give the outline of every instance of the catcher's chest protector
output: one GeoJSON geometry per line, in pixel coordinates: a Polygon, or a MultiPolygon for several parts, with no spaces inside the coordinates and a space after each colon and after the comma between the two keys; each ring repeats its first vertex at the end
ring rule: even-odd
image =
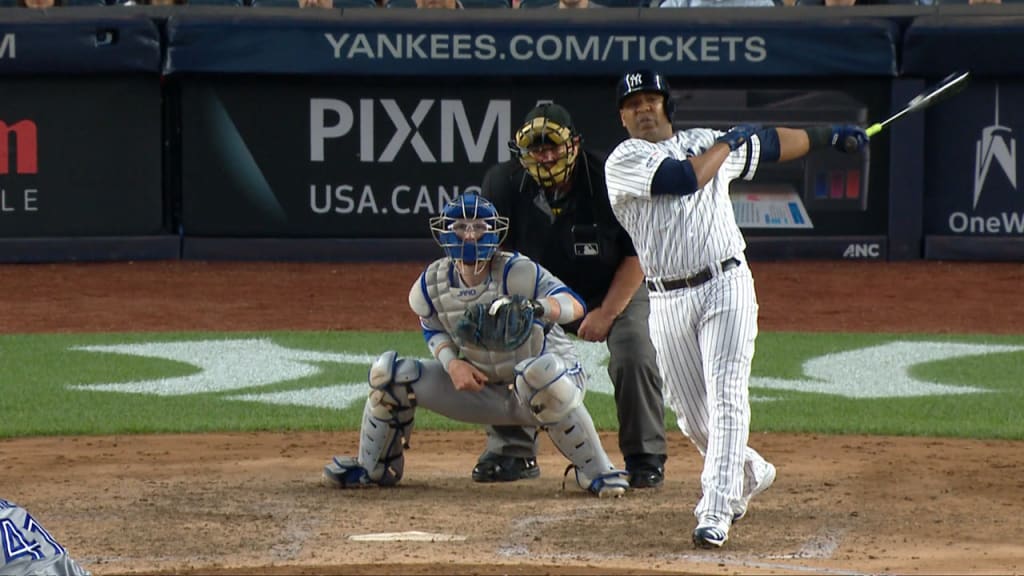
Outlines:
{"type": "MultiPolygon", "coordinates": [[[[505,267],[514,257],[512,253],[500,252],[493,257],[491,264],[491,275],[485,284],[472,288],[453,285],[450,280],[459,278],[450,260],[441,259],[434,262],[423,272],[427,293],[445,330],[461,349],[464,357],[488,375],[492,384],[499,383],[511,384],[514,380],[513,368],[519,361],[539,355],[544,348],[545,335],[541,326],[535,326],[528,341],[522,347],[506,352],[492,351],[467,345],[455,336],[455,326],[468,307],[478,303],[488,305],[495,299],[507,294],[503,281],[505,267]]],[[[532,267],[514,267],[512,273],[532,271],[532,267]]]]}

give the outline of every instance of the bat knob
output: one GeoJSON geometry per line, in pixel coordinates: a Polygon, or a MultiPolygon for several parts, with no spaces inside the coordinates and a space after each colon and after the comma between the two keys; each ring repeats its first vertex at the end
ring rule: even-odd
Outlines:
{"type": "Polygon", "coordinates": [[[853,136],[847,136],[844,140],[843,144],[844,150],[848,153],[853,153],[857,152],[859,148],[857,138],[853,136]]]}

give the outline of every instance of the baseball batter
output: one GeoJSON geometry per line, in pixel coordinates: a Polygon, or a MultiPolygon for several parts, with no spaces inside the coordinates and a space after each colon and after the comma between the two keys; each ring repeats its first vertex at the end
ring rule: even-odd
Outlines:
{"type": "Polygon", "coordinates": [[[0,499],[0,545],[3,555],[0,565],[0,574],[7,576],[89,576],[89,572],[85,570],[75,562],[45,528],[23,508],[4,499],[0,499]]]}
{"type": "Polygon", "coordinates": [[[843,152],[847,136],[857,141],[856,153],[866,148],[868,137],[859,126],[824,126],[802,129],[745,125],[724,132],[708,129],[673,130],[672,120],[673,103],[665,77],[647,70],[628,73],[619,82],[617,95],[621,122],[631,137],[617,146],[605,164],[608,193],[615,214],[634,241],[650,293],[651,309],[650,328],[670,407],[676,412],[680,428],[705,458],[701,481],[703,494],[694,511],[698,522],[692,536],[695,546],[714,549],[726,543],[731,525],[745,514],[751,498],[767,489],[775,480],[776,468],[748,445],[750,415],[748,385],[757,332],[757,304],[753,279],[744,255],[745,242],[733,215],[728,183],[737,178],[752,179],[761,162],[779,162],[800,158],[811,150],[832,147],[843,152]]]}
{"type": "Polygon", "coordinates": [[[325,484],[343,489],[374,484],[391,487],[403,477],[404,449],[408,446],[416,408],[422,407],[459,421],[491,425],[544,427],[557,449],[571,461],[578,485],[598,497],[621,496],[628,487],[626,472],[614,467],[602,446],[584,402],[585,378],[574,347],[559,325],[575,321],[585,313],[583,301],[556,277],[528,258],[497,250],[508,230],[508,219],[500,216],[490,202],[474,194],[465,194],[447,205],[431,222],[432,234],[448,255],[429,264],[414,284],[409,295],[410,306],[419,318],[433,361],[399,357],[396,352],[384,352],[369,370],[370,394],[365,404],[357,458],[335,457],[324,469],[325,484]]]}

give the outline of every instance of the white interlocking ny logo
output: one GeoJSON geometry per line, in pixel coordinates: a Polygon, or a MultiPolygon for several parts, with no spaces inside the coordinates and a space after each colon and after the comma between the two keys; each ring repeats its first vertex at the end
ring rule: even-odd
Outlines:
{"type": "Polygon", "coordinates": [[[627,75],[626,79],[627,85],[631,88],[638,86],[642,83],[642,75],[638,73],[632,74],[627,75]]]}

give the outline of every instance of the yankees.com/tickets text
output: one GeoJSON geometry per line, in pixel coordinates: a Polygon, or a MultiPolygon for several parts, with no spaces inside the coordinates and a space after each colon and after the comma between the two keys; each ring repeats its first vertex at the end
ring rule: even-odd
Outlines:
{"type": "Polygon", "coordinates": [[[661,62],[762,62],[767,58],[766,39],[760,36],[711,36],[567,35],[547,34],[535,36],[524,34],[514,35],[505,42],[490,34],[452,33],[324,33],[336,59],[355,60],[361,58],[371,60],[467,60],[488,61],[509,59],[526,61],[539,59],[545,61],[630,62],[635,60],[661,62]]]}
{"type": "Polygon", "coordinates": [[[310,210],[316,214],[438,214],[442,207],[463,193],[480,194],[480,186],[439,186],[432,188],[425,185],[397,185],[378,198],[370,184],[356,185],[343,184],[334,186],[330,185],[309,185],[310,210]]]}

